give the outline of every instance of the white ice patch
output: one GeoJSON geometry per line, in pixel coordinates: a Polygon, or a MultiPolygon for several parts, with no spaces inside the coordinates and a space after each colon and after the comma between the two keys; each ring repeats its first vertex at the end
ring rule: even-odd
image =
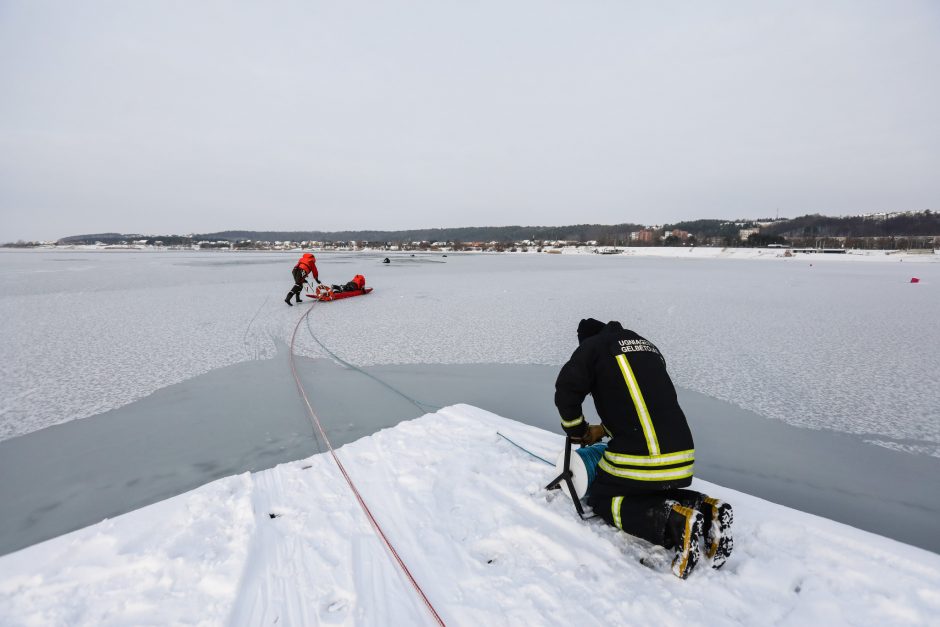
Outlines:
{"type": "MultiPolygon", "coordinates": [[[[166,386],[239,361],[272,357],[288,343],[297,320],[309,306],[315,308],[299,333],[297,351],[306,356],[327,356],[311,334],[342,359],[359,366],[416,363],[488,363],[561,365],[575,347],[575,327],[581,318],[617,319],[661,348],[676,384],[792,424],[940,445],[940,387],[940,325],[930,323],[939,306],[940,263],[917,263],[918,284],[908,284],[911,268],[886,255],[759,256],[759,251],[705,249],[636,249],[621,255],[457,255],[394,259],[382,265],[382,255],[319,255],[321,279],[339,283],[360,272],[376,290],[368,296],[333,303],[288,307],[281,301],[292,284],[290,272],[297,254],[237,253],[3,253],[0,262],[0,440],[118,407],[166,386]],[[57,279],[36,272],[50,268],[70,270],[57,279]]],[[[928,261],[938,262],[940,255],[920,255],[928,261]]]]}

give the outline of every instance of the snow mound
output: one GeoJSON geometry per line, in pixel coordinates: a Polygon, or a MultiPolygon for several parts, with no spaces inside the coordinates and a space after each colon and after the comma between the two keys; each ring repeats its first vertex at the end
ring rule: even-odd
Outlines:
{"type": "MultiPolygon", "coordinates": [[[[681,624],[686,625],[929,624],[940,614],[940,556],[875,535],[701,481],[693,487],[732,502],[735,508],[735,552],[723,570],[700,569],[684,582],[667,572],[665,552],[595,521],[582,522],[563,494],[543,490],[554,468],[510,444],[499,433],[545,459],[554,459],[563,444],[562,436],[458,404],[341,447],[337,454],[382,528],[446,624],[463,625],[681,624]]],[[[324,454],[257,473],[228,477],[176,497],[0,558],[0,625],[277,624],[432,625],[432,617],[375,534],[329,454],[324,454]]]]}

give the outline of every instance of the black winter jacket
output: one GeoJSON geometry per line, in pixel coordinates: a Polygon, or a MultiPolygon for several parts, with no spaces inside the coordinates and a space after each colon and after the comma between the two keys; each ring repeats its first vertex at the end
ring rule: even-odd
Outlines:
{"type": "Polygon", "coordinates": [[[694,458],[693,439],[684,414],[678,403],[675,389],[666,369],[666,364],[657,346],[615,321],[607,324],[599,333],[584,340],[562,368],[556,381],[555,403],[561,416],[562,426],[568,435],[578,438],[586,433],[587,425],[582,412],[582,404],[587,394],[592,394],[597,412],[610,439],[607,449],[598,467],[598,474],[592,493],[625,494],[685,487],[691,483],[694,458]]]}

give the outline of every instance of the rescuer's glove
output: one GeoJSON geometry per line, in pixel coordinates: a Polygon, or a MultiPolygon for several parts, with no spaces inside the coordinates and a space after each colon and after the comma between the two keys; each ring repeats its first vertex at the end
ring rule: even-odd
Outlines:
{"type": "Polygon", "coordinates": [[[582,443],[586,445],[590,445],[599,441],[606,435],[606,433],[602,425],[588,425],[586,433],[581,439],[582,443]]]}

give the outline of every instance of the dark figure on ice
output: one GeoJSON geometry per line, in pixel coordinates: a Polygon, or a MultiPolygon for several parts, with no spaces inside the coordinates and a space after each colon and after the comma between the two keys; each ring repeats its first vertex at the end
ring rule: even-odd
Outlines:
{"type": "Polygon", "coordinates": [[[312,253],[305,253],[292,270],[292,274],[295,284],[291,290],[287,294],[285,301],[289,306],[292,306],[291,299],[296,296],[296,303],[301,303],[301,292],[308,276],[312,275],[315,281],[319,284],[318,271],[316,265],[316,259],[312,253]]]}
{"type": "Polygon", "coordinates": [[[587,502],[606,522],[628,533],[677,552],[671,566],[673,573],[684,579],[694,570],[703,555],[699,544],[704,541],[705,555],[713,568],[720,568],[730,555],[733,545],[730,527],[734,517],[729,504],[688,488],[693,478],[694,447],[692,436],[662,355],[655,345],[614,320],[606,324],[594,319],[583,319],[577,328],[579,346],[561,370],[556,382],[555,402],[566,434],[586,444],[593,444],[607,435],[610,439],[597,467],[596,477],[587,495],[587,502]],[[589,425],[582,414],[582,403],[588,394],[592,395],[602,425],[589,425]]]}

